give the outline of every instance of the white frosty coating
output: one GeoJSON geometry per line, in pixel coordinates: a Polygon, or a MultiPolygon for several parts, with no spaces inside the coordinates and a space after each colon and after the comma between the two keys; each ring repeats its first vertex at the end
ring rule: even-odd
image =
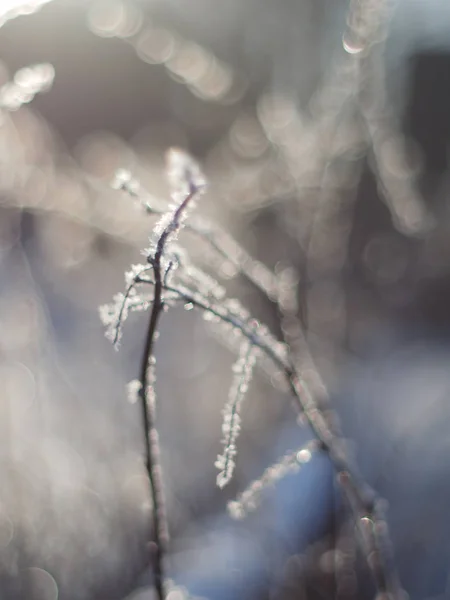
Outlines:
{"type": "Polygon", "coordinates": [[[165,291],[164,300],[166,304],[173,305],[181,302],[197,304],[202,311],[204,320],[213,326],[212,330],[224,345],[234,351],[239,352],[241,342],[243,337],[247,338],[255,347],[255,354],[262,360],[258,362],[264,367],[264,356],[273,364],[270,370],[271,376],[275,372],[280,375],[289,366],[288,359],[288,349],[286,345],[275,337],[266,326],[251,318],[250,313],[237,299],[229,298],[222,299],[224,290],[214,279],[204,273],[200,279],[204,282],[208,281],[208,288],[199,290],[197,276],[201,271],[197,269],[196,277],[192,278],[187,275],[184,269],[180,269],[175,272],[170,284],[170,291],[165,291]]]}
{"type": "MultiPolygon", "coordinates": [[[[155,367],[156,361],[155,356],[151,355],[148,360],[149,365],[147,373],[147,381],[146,396],[149,407],[154,412],[156,405],[156,397],[155,388],[156,378],[155,367]]],[[[155,429],[155,436],[157,433],[155,429]]]]}
{"type": "MultiPolygon", "coordinates": [[[[204,263],[213,268],[222,277],[226,279],[241,275],[251,282],[271,300],[278,300],[279,296],[282,291],[280,278],[265,265],[252,257],[236,240],[223,229],[200,216],[194,216],[187,226],[190,232],[195,234],[209,244],[210,251],[202,254],[201,259],[204,263]]],[[[121,189],[127,192],[132,197],[137,198],[143,208],[150,213],[164,215],[168,208],[167,203],[143,190],[140,183],[131,172],[125,169],[118,169],[111,184],[114,189],[121,189]]],[[[146,257],[154,251],[153,246],[143,252],[146,257]]],[[[204,181],[198,175],[197,186],[204,181]]],[[[162,225],[167,225],[167,221],[163,221],[162,225]]],[[[197,165],[196,170],[200,172],[197,165]]]]}
{"type": "Polygon", "coordinates": [[[286,454],[278,463],[272,465],[265,470],[260,478],[252,482],[245,491],[240,494],[235,501],[230,502],[227,507],[229,513],[233,518],[238,520],[242,519],[250,512],[256,509],[259,505],[262,493],[269,487],[287,475],[299,471],[302,466],[311,460],[312,453],[318,449],[319,444],[317,440],[313,440],[304,447],[299,450],[286,454]]]}
{"type": "Polygon", "coordinates": [[[206,182],[199,165],[191,156],[181,149],[177,148],[171,148],[167,155],[167,172],[168,178],[171,188],[173,199],[178,202],[186,196],[194,191],[196,192],[205,188],[206,182]]]}
{"type": "Polygon", "coordinates": [[[208,281],[207,287],[199,291],[197,275],[191,278],[186,273],[184,268],[180,268],[173,274],[173,278],[170,282],[170,290],[164,291],[164,303],[172,307],[181,303],[196,306],[202,311],[203,317],[219,341],[232,351],[239,353],[242,339],[247,338],[254,346],[254,353],[258,361],[258,366],[262,368],[276,388],[281,388],[281,382],[286,382],[285,369],[289,367],[287,346],[273,335],[267,327],[251,317],[247,309],[236,299],[228,298],[222,299],[224,290],[215,280],[207,275],[203,274],[207,279],[199,278],[203,281],[208,281]]]}
{"type": "Polygon", "coordinates": [[[127,384],[127,395],[128,401],[132,404],[133,404],[137,403],[140,390],[142,389],[142,385],[140,381],[136,379],[134,379],[127,384]]]}
{"type": "Polygon", "coordinates": [[[131,270],[125,273],[125,280],[127,288],[125,293],[118,293],[113,298],[113,302],[99,307],[99,314],[102,322],[106,328],[105,335],[113,344],[117,348],[122,336],[122,327],[124,322],[127,318],[130,311],[137,310],[141,310],[148,305],[148,298],[139,296],[136,291],[135,287],[140,277],[145,275],[147,280],[150,267],[145,265],[137,264],[131,266],[131,270]]]}
{"type": "Polygon", "coordinates": [[[112,303],[101,305],[99,308],[99,315],[102,322],[106,329],[105,331],[105,335],[117,348],[122,335],[122,329],[121,324],[127,317],[129,311],[130,305],[135,299],[128,295],[128,297],[123,293],[117,293],[113,298],[112,303]]]}
{"type": "Polygon", "coordinates": [[[115,171],[114,178],[111,183],[111,187],[114,189],[121,189],[125,191],[129,194],[134,197],[139,195],[140,189],[140,184],[138,180],[134,177],[130,171],[126,169],[121,168],[115,171]]]}
{"type": "Polygon", "coordinates": [[[241,427],[241,418],[240,414],[241,406],[249,387],[256,358],[254,354],[254,349],[252,343],[245,338],[241,345],[239,356],[233,367],[234,376],[232,384],[230,389],[228,401],[223,411],[223,422],[222,427],[224,450],[222,454],[218,456],[215,465],[220,471],[217,477],[217,484],[221,489],[231,480],[235,466],[235,457],[237,453],[236,443],[241,427]]]}
{"type": "MultiPolygon", "coordinates": [[[[186,214],[195,198],[203,190],[204,181],[199,168],[193,160],[181,151],[172,151],[169,156],[169,173],[172,183],[174,204],[163,214],[154,228],[147,254],[149,265],[133,265],[125,276],[126,292],[115,296],[112,303],[100,308],[102,319],[107,328],[106,334],[116,345],[120,339],[122,326],[130,310],[144,310],[151,305],[153,298],[152,290],[144,295],[138,294],[138,287],[154,284],[152,271],[158,260],[162,277],[164,310],[181,302],[188,309],[199,307],[206,321],[216,326],[222,339],[228,346],[237,347],[239,357],[233,368],[234,374],[228,400],[223,412],[224,416],[222,431],[223,453],[219,455],[216,464],[220,471],[217,478],[218,487],[224,487],[230,480],[235,469],[236,443],[241,427],[241,407],[249,386],[255,364],[258,360],[268,357],[280,374],[289,366],[287,346],[276,338],[266,326],[253,319],[248,311],[238,300],[225,297],[226,290],[210,275],[191,263],[187,252],[176,243],[177,233],[184,224],[186,214]]],[[[203,231],[196,232],[210,240],[211,248],[219,251],[226,261],[228,257],[248,279],[252,281],[272,299],[282,296],[285,281],[272,273],[260,263],[252,259],[227,235],[221,236],[220,244],[212,234],[214,229],[203,226],[203,231]]],[[[123,171],[116,175],[116,186],[139,196],[139,188],[129,172],[123,171]]],[[[154,382],[154,358],[150,357],[146,396],[153,409],[155,401],[154,382]]],[[[140,388],[139,382],[131,382],[128,395],[136,401],[140,388]]]]}
{"type": "Polygon", "coordinates": [[[125,273],[125,283],[127,287],[133,286],[135,283],[139,282],[140,277],[144,276],[148,279],[151,268],[147,265],[139,264],[131,265],[130,270],[125,273]]]}
{"type": "Polygon", "coordinates": [[[171,149],[168,154],[168,175],[171,186],[173,203],[169,205],[167,212],[162,215],[154,227],[150,240],[149,256],[155,255],[159,243],[164,234],[164,252],[170,252],[170,245],[176,241],[178,233],[184,226],[188,213],[195,205],[197,197],[205,191],[206,183],[198,164],[184,151],[176,149],[171,149]]]}
{"type": "Polygon", "coordinates": [[[226,292],[225,288],[221,285],[212,277],[191,263],[184,262],[183,268],[178,271],[175,277],[178,282],[183,284],[193,292],[198,292],[204,298],[214,302],[214,300],[222,300],[224,297],[226,292]]]}

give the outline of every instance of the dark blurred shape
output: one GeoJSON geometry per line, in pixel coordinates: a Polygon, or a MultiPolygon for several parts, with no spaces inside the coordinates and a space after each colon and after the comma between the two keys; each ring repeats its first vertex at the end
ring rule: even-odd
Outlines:
{"type": "Polygon", "coordinates": [[[409,71],[409,90],[404,122],[405,126],[405,132],[418,142],[424,154],[426,174],[433,176],[442,176],[448,167],[449,155],[450,131],[450,54],[446,52],[430,51],[415,54],[410,58],[409,71]]]}

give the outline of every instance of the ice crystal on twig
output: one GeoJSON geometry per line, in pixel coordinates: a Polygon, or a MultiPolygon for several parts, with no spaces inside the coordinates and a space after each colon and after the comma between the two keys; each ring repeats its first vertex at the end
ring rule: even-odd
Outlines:
{"type": "MultiPolygon", "coordinates": [[[[366,486],[353,471],[342,445],[340,435],[329,426],[324,412],[306,381],[298,375],[294,366],[293,353],[289,346],[275,337],[266,326],[253,318],[248,310],[236,299],[227,297],[225,288],[211,275],[192,263],[187,251],[178,241],[178,234],[183,227],[206,241],[213,250],[276,303],[284,316],[294,317],[297,309],[295,272],[285,271],[274,275],[262,265],[252,259],[225,235],[214,236],[216,229],[195,219],[187,222],[187,216],[205,185],[199,168],[194,161],[183,152],[177,150],[168,155],[173,204],[162,210],[158,201],[146,211],[160,215],[150,237],[150,246],[145,252],[147,264],[133,266],[125,276],[126,290],[115,297],[112,303],[101,308],[101,315],[109,337],[116,346],[121,336],[122,325],[130,311],[149,309],[150,315],[139,379],[128,386],[128,396],[140,402],[144,421],[146,462],[154,508],[153,521],[156,551],[155,566],[155,586],[159,600],[164,598],[164,576],[163,559],[168,538],[155,414],[155,372],[154,345],[157,338],[160,317],[167,309],[179,305],[202,312],[205,319],[229,346],[239,345],[232,384],[224,411],[223,434],[223,452],[218,458],[216,464],[220,471],[216,481],[221,488],[228,483],[234,471],[237,450],[236,444],[241,424],[241,408],[255,365],[270,362],[278,379],[284,381],[293,398],[296,409],[317,438],[298,451],[288,454],[276,465],[270,467],[228,507],[232,515],[239,519],[256,507],[265,488],[310,461],[312,452],[320,448],[326,453],[338,474],[342,492],[355,516],[359,519],[361,514],[372,520],[376,518],[372,502],[367,501],[366,486]]],[[[376,567],[370,566],[380,591],[392,590],[387,567],[381,560],[376,567]]],[[[118,174],[116,185],[139,199],[143,191],[128,173],[118,174]]],[[[368,557],[380,545],[377,538],[369,529],[364,539],[364,548],[368,557]]]]}
{"type": "MultiPolygon", "coordinates": [[[[212,267],[217,274],[227,279],[240,275],[251,283],[271,300],[276,301],[281,291],[279,278],[266,265],[255,259],[228,233],[216,224],[211,223],[202,216],[194,215],[185,225],[187,231],[201,239],[208,245],[208,251],[203,253],[200,258],[205,265],[212,267]]],[[[128,193],[131,197],[136,198],[147,213],[162,215],[168,211],[168,205],[164,200],[154,197],[141,187],[140,183],[128,170],[118,169],[111,184],[114,189],[119,189],[128,193]]],[[[202,184],[203,180],[201,175],[197,175],[197,185],[202,184]]]]}
{"type": "Polygon", "coordinates": [[[241,406],[249,386],[255,361],[255,353],[254,348],[251,342],[246,339],[242,342],[238,359],[233,367],[234,376],[232,385],[230,389],[228,401],[223,412],[223,421],[222,428],[224,449],[222,454],[217,457],[216,466],[220,471],[217,477],[217,484],[221,489],[231,480],[235,467],[235,457],[237,453],[236,443],[241,427],[241,418],[240,414],[241,406]]]}
{"type": "Polygon", "coordinates": [[[300,449],[287,454],[278,462],[272,465],[265,470],[260,478],[252,482],[245,491],[240,494],[235,501],[228,503],[228,510],[231,516],[236,519],[241,519],[254,510],[259,506],[261,496],[266,489],[287,475],[299,471],[301,467],[310,461],[313,453],[319,448],[319,444],[317,440],[313,440],[300,449]]]}
{"type": "MultiPolygon", "coordinates": [[[[156,394],[155,390],[156,376],[155,369],[156,361],[155,357],[152,355],[148,357],[147,383],[146,390],[146,399],[150,409],[154,411],[156,407],[156,394]]],[[[156,429],[154,434],[157,434],[156,429]]]]}
{"type": "Polygon", "coordinates": [[[131,404],[135,404],[138,400],[138,396],[142,387],[142,383],[138,380],[134,379],[127,384],[127,394],[128,400],[131,404]]]}
{"type": "Polygon", "coordinates": [[[199,166],[185,151],[177,148],[173,148],[168,151],[167,157],[168,179],[171,186],[173,199],[176,200],[183,199],[190,194],[194,193],[205,188],[206,182],[199,166]]]}
{"type": "Polygon", "coordinates": [[[143,276],[148,274],[150,268],[145,265],[138,264],[132,265],[131,270],[125,273],[125,277],[126,289],[125,293],[119,293],[114,296],[112,303],[106,304],[99,307],[99,312],[101,320],[106,328],[105,335],[113,344],[117,350],[122,334],[122,327],[124,322],[127,318],[130,310],[138,310],[142,308],[144,300],[136,293],[136,286],[141,280],[143,276]]]}

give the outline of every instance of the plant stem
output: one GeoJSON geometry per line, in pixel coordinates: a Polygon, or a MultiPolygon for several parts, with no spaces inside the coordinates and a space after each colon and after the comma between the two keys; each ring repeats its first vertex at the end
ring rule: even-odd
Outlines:
{"type": "Polygon", "coordinates": [[[165,596],[164,589],[164,561],[168,536],[168,528],[167,524],[158,435],[154,402],[148,391],[153,384],[151,373],[151,362],[153,354],[153,348],[159,320],[163,307],[162,290],[163,292],[162,270],[161,261],[164,254],[165,246],[171,234],[177,231],[180,226],[180,219],[183,212],[195,194],[197,190],[193,187],[175,211],[172,219],[161,234],[158,240],[154,256],[150,262],[153,268],[154,278],[154,293],[151,314],[142,359],[140,375],[140,394],[145,440],[146,467],[148,474],[153,505],[153,513],[152,517],[154,533],[155,555],[154,567],[155,589],[159,600],[164,600],[165,596]]]}
{"type": "Polygon", "coordinates": [[[387,532],[383,526],[383,522],[375,492],[355,473],[343,447],[343,440],[330,429],[322,412],[306,385],[298,375],[293,365],[279,357],[270,345],[265,344],[251,327],[235,315],[225,310],[212,306],[189,294],[167,286],[162,286],[167,290],[178,294],[183,301],[191,303],[199,309],[212,314],[221,320],[234,326],[255,346],[261,349],[280,369],[284,374],[291,390],[297,411],[305,417],[313,433],[320,443],[322,451],[326,453],[335,470],[342,493],[352,513],[359,536],[361,545],[378,591],[388,595],[389,600],[401,599],[401,588],[396,574],[389,559],[389,541],[387,532]]]}
{"type": "Polygon", "coordinates": [[[149,395],[149,386],[153,385],[150,376],[151,359],[157,326],[162,309],[162,301],[161,296],[162,288],[160,268],[155,268],[155,278],[154,299],[142,359],[140,380],[141,384],[140,393],[145,440],[146,467],[149,479],[153,508],[152,520],[155,549],[154,567],[155,589],[159,600],[164,600],[164,568],[163,564],[167,539],[167,530],[164,505],[162,474],[159,458],[160,455],[154,402],[149,395]]]}

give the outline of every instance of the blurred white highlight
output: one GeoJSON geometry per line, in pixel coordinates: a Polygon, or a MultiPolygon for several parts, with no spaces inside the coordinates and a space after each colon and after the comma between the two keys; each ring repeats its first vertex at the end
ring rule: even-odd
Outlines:
{"type": "Polygon", "coordinates": [[[22,0],[0,0],[0,27],[9,20],[16,18],[17,16],[30,14],[38,10],[43,5],[48,3],[53,0],[30,0],[26,1],[22,0]]]}

